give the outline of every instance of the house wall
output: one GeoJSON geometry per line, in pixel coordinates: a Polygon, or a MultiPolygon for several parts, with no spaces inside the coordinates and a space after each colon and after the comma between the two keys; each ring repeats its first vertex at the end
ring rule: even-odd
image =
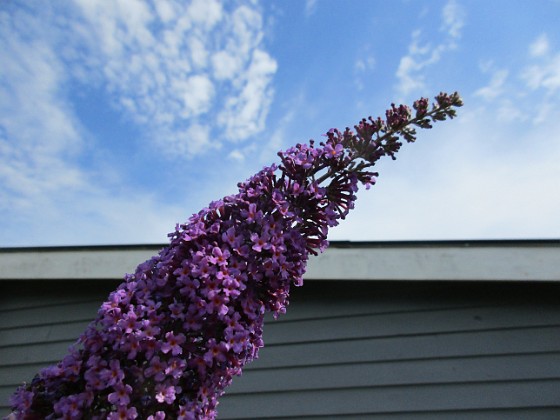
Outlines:
{"type": "MultiPolygon", "coordinates": [[[[269,319],[265,326],[265,347],[256,361],[250,365],[221,398],[219,413],[220,419],[284,418],[450,418],[560,418],[560,324],[559,287],[558,283],[460,282],[401,282],[327,281],[313,280],[294,290],[288,313],[277,320],[269,319]]],[[[7,398],[21,381],[30,380],[40,367],[56,362],[93,317],[102,301],[118,282],[113,281],[77,280],[63,281],[0,281],[0,414],[7,414],[7,398]]]]}
{"type": "Polygon", "coordinates": [[[310,282],[296,294],[285,318],[267,323],[265,330],[265,346],[259,358],[233,385],[221,402],[220,418],[334,418],[450,418],[523,418],[560,418],[560,312],[557,285],[402,283],[398,284],[381,282],[375,284],[310,282]]]}
{"type": "Polygon", "coordinates": [[[119,282],[113,281],[40,281],[0,281],[0,416],[7,414],[10,396],[18,385],[25,381],[29,382],[41,368],[58,362],[66,353],[68,348],[77,338],[95,316],[99,306],[119,282]]]}

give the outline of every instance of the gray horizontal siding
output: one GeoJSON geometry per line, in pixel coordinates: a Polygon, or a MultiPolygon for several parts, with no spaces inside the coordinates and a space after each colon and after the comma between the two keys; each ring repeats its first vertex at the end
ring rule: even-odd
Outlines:
{"type": "Polygon", "coordinates": [[[309,283],[295,293],[287,316],[265,325],[265,347],[258,358],[231,387],[221,401],[219,411],[221,419],[282,418],[397,418],[401,419],[432,418],[560,418],[560,326],[559,287],[552,285],[533,285],[526,287],[486,284],[469,285],[461,284],[362,284],[350,282],[336,285],[309,283]]]}
{"type": "Polygon", "coordinates": [[[101,303],[116,286],[119,282],[111,281],[58,281],[54,282],[34,281],[25,282],[9,281],[2,281],[0,293],[0,416],[7,414],[9,406],[9,397],[22,382],[31,380],[40,369],[57,362],[66,354],[67,350],[94,317],[101,303]]]}
{"type": "MultiPolygon", "coordinates": [[[[554,408],[539,408],[521,409],[517,408],[515,409],[470,410],[459,411],[453,410],[449,410],[433,411],[428,413],[422,412],[405,412],[351,415],[339,415],[335,416],[329,415],[324,416],[320,415],[302,416],[296,417],[299,419],[311,419],[315,420],[320,419],[326,420],[335,418],[342,420],[446,420],[548,420],[558,420],[558,411],[554,408]]],[[[269,417],[268,420],[274,420],[285,419],[285,417],[269,417]]]]}
{"type": "Polygon", "coordinates": [[[385,361],[439,358],[470,357],[493,355],[528,354],[560,351],[558,324],[544,327],[531,327],[494,330],[463,331],[442,333],[369,338],[365,339],[315,342],[281,345],[267,345],[261,352],[261,357],[252,364],[253,368],[302,367],[308,366],[319,358],[320,363],[327,365],[341,363],[380,362],[385,361]]]}
{"type": "MultiPolygon", "coordinates": [[[[221,399],[218,418],[340,418],[345,419],[490,418],[555,418],[560,416],[560,325],[559,286],[551,284],[503,284],[326,282],[316,281],[294,290],[288,313],[276,321],[269,319],[265,326],[265,346],[258,359],[247,368],[221,399]]],[[[3,282],[0,300],[0,392],[1,414],[6,414],[8,397],[20,382],[31,379],[41,367],[58,361],[93,317],[102,301],[117,283],[104,281],[76,282],[3,282]]]]}
{"type": "Polygon", "coordinates": [[[267,393],[282,392],[287,390],[300,391],[310,391],[326,389],[327,383],[331,389],[365,387],[392,387],[414,385],[430,385],[436,383],[458,383],[489,381],[506,381],[525,380],[529,378],[553,379],[560,378],[560,352],[558,353],[548,353],[513,355],[504,355],[439,358],[432,359],[422,358],[381,362],[339,363],[334,365],[326,364],[316,364],[304,367],[247,370],[245,374],[247,378],[234,388],[234,392],[249,393],[254,392],[254,383],[262,384],[258,391],[267,393]],[[294,384],[294,378],[305,377],[305,381],[294,384]]]}
{"type": "Polygon", "coordinates": [[[422,386],[415,386],[326,389],[277,393],[258,393],[245,396],[250,398],[250,404],[243,395],[233,396],[226,403],[230,405],[231,414],[220,418],[241,418],[252,419],[270,417],[263,413],[271,413],[274,417],[293,418],[322,415],[328,417],[350,414],[360,414],[402,412],[406,413],[448,411],[455,412],[465,410],[501,409],[506,407],[510,412],[508,419],[512,414],[511,408],[524,408],[533,404],[533,400],[538,398],[541,406],[558,406],[558,381],[546,380],[533,380],[518,382],[488,382],[441,384],[429,384],[422,386]]]}

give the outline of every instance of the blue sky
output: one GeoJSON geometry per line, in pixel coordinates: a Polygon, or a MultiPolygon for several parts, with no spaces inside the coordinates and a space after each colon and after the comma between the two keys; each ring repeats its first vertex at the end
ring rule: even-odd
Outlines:
{"type": "Polygon", "coordinates": [[[402,148],[397,160],[380,163],[378,184],[369,191],[360,191],[356,211],[329,235],[332,240],[532,239],[560,237],[560,60],[559,1],[453,0],[423,2],[350,0],[198,1],[76,0],[62,1],[0,1],[0,246],[163,243],[173,227],[214,200],[236,192],[236,183],[276,160],[276,151],[321,135],[332,127],[352,126],[365,115],[380,116],[391,102],[411,103],[417,97],[458,90],[466,101],[457,119],[421,133],[417,143],[402,148]]]}

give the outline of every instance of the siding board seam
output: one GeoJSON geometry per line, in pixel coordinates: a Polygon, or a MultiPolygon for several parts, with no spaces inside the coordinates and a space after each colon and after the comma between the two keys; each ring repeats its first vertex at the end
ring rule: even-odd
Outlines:
{"type": "Polygon", "coordinates": [[[43,367],[47,367],[57,363],[61,361],[61,358],[58,359],[49,361],[41,362],[20,363],[5,365],[0,365],[1,370],[2,369],[8,368],[29,367],[34,366],[40,369],[43,367]]]}
{"type": "Polygon", "coordinates": [[[422,382],[411,384],[383,384],[379,385],[332,387],[296,389],[262,391],[256,390],[237,392],[226,392],[223,397],[232,396],[238,397],[243,396],[249,396],[275,394],[305,393],[320,392],[357,390],[380,389],[413,388],[437,386],[470,385],[494,385],[520,383],[529,383],[558,382],[560,386],[560,375],[559,377],[520,379],[510,379],[496,380],[494,379],[486,381],[481,380],[465,381],[433,382],[422,382]]]}
{"type": "Polygon", "coordinates": [[[439,361],[464,360],[490,358],[499,358],[517,356],[521,357],[530,356],[560,355],[560,345],[559,350],[528,352],[495,353],[489,354],[464,355],[444,356],[393,359],[371,360],[344,362],[334,362],[317,364],[295,365],[289,365],[262,367],[252,368],[254,367],[248,367],[245,372],[247,373],[260,371],[259,372],[279,370],[290,369],[299,369],[304,370],[308,368],[333,367],[340,366],[386,364],[392,364],[414,362],[439,361]]]}
{"type": "MultiPolygon", "coordinates": [[[[341,418],[349,417],[356,418],[360,416],[400,416],[404,415],[435,414],[439,415],[444,414],[454,415],[455,414],[469,414],[486,413],[490,412],[495,413],[510,413],[514,414],[520,411],[537,411],[555,409],[560,409],[560,404],[552,404],[554,405],[507,408],[502,408],[498,407],[494,408],[464,408],[452,410],[446,409],[440,410],[436,409],[422,410],[383,411],[372,411],[356,413],[340,413],[332,415],[319,414],[317,415],[294,415],[267,417],[265,419],[272,420],[297,419],[322,419],[341,418]]],[[[226,419],[237,420],[254,420],[254,417],[236,417],[226,417],[226,419]]],[[[220,415],[218,407],[218,417],[220,415]]]]}
{"type": "Polygon", "coordinates": [[[315,344],[337,342],[343,342],[365,340],[371,340],[395,338],[425,337],[429,336],[456,335],[467,333],[505,331],[509,331],[525,329],[546,328],[559,328],[560,324],[555,323],[553,324],[539,324],[528,326],[505,327],[500,327],[473,329],[451,330],[445,330],[429,332],[406,333],[365,336],[360,336],[341,338],[335,338],[311,340],[307,340],[272,343],[266,344],[266,347],[275,347],[297,345],[315,344]]]}
{"type": "MultiPolygon", "coordinates": [[[[7,349],[17,347],[26,347],[31,345],[35,346],[49,344],[54,344],[69,343],[69,345],[75,344],[77,343],[77,339],[72,340],[62,339],[60,340],[46,340],[37,342],[21,344],[14,344],[2,345],[0,346],[0,350],[5,349],[7,349]]],[[[0,364],[0,367],[3,367],[7,365],[4,365],[0,364]]]]}
{"type": "Polygon", "coordinates": [[[5,309],[0,309],[0,314],[4,314],[6,313],[23,311],[24,312],[37,309],[47,309],[57,307],[61,307],[77,305],[88,304],[88,303],[93,304],[98,304],[99,306],[104,302],[99,300],[104,298],[99,299],[75,300],[65,302],[55,303],[51,304],[37,305],[22,307],[13,308],[5,309]]]}
{"type": "MultiPolygon", "coordinates": [[[[501,304],[468,305],[462,306],[462,305],[438,308],[432,308],[418,309],[375,312],[369,312],[354,314],[330,315],[305,318],[289,319],[284,319],[280,318],[277,320],[272,319],[268,321],[276,324],[285,324],[302,322],[344,319],[348,319],[371,316],[370,317],[390,315],[402,315],[418,313],[437,312],[451,311],[467,309],[482,309],[486,308],[490,309],[506,307],[510,307],[515,310],[517,306],[531,306],[524,303],[516,304],[515,306],[507,303],[501,304]]],[[[374,305],[376,302],[372,302],[374,305]]]]}
{"type": "MultiPolygon", "coordinates": [[[[380,340],[398,338],[410,338],[419,337],[459,335],[466,333],[479,333],[502,331],[524,330],[550,328],[560,328],[560,324],[539,324],[539,325],[516,327],[501,327],[482,329],[471,329],[433,332],[402,334],[390,334],[374,336],[363,336],[344,338],[336,338],[316,340],[296,341],[276,343],[266,344],[264,348],[298,345],[319,344],[326,344],[336,342],[346,342],[368,340],[380,340]]],[[[34,346],[44,344],[60,344],[65,342],[69,345],[75,344],[79,337],[71,340],[67,339],[63,340],[43,341],[39,342],[25,343],[25,346],[34,346]]],[[[23,344],[8,344],[6,345],[0,345],[0,350],[6,348],[19,347],[23,344]]],[[[0,367],[7,366],[0,364],[0,367]]]]}
{"type": "MultiPolygon", "coordinates": [[[[89,323],[93,321],[92,318],[87,318],[81,319],[77,319],[68,321],[59,321],[50,323],[32,324],[19,325],[19,326],[0,327],[0,333],[7,332],[14,330],[24,329],[31,328],[39,328],[64,325],[79,324],[89,323]]],[[[84,330],[88,326],[84,325],[84,330]]]]}
{"type": "MultiPolygon", "coordinates": [[[[246,368],[244,373],[249,374],[252,372],[259,372],[289,369],[299,369],[329,367],[360,365],[393,364],[414,362],[435,361],[445,361],[457,359],[459,360],[489,358],[496,358],[517,356],[521,357],[528,356],[537,356],[560,355],[560,350],[558,351],[530,352],[518,353],[504,353],[485,355],[455,356],[416,358],[410,358],[383,360],[345,362],[308,365],[286,365],[275,367],[254,368],[250,366],[246,368]]],[[[59,362],[58,360],[42,363],[32,363],[28,364],[24,363],[8,365],[0,365],[0,368],[10,368],[26,366],[46,367],[59,362]]],[[[17,386],[19,383],[13,384],[4,384],[1,386],[8,385],[17,386]]]]}

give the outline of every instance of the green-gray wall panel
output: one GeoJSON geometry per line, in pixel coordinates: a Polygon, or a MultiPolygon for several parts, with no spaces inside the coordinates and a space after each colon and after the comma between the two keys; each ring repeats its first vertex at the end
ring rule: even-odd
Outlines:
{"type": "MultiPolygon", "coordinates": [[[[269,318],[265,326],[265,346],[258,359],[246,369],[243,376],[236,378],[219,405],[219,418],[324,418],[373,419],[456,418],[461,419],[560,418],[560,326],[559,285],[549,284],[432,283],[336,282],[313,281],[294,291],[288,313],[276,320],[269,318]]],[[[0,415],[7,413],[7,401],[17,384],[30,379],[43,366],[58,361],[96,313],[100,303],[118,283],[107,281],[76,281],[2,282],[0,302],[0,415]]]]}
{"type": "Polygon", "coordinates": [[[265,347],[258,358],[233,384],[221,400],[219,413],[221,419],[250,418],[483,418],[560,418],[560,312],[558,286],[541,284],[525,286],[488,284],[399,284],[381,283],[366,285],[343,281],[336,285],[313,283],[295,291],[287,317],[265,324],[265,347]]]}
{"type": "Polygon", "coordinates": [[[25,281],[1,281],[0,289],[0,417],[8,412],[9,397],[20,383],[30,381],[40,369],[58,361],[65,355],[69,347],[95,316],[100,304],[116,286],[119,282],[111,281],[25,281]]]}

